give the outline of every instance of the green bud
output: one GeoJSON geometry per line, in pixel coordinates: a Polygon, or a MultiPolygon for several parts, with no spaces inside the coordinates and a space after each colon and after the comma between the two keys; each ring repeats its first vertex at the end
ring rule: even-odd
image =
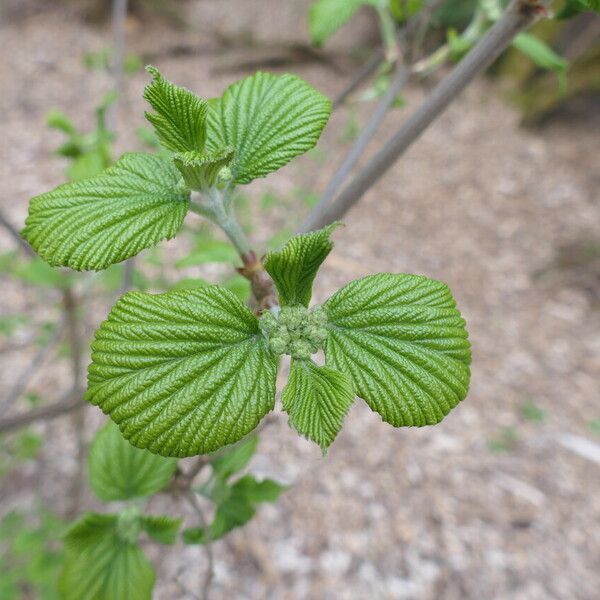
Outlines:
{"type": "Polygon", "coordinates": [[[318,305],[310,311],[302,306],[287,306],[282,308],[277,316],[269,312],[262,314],[260,321],[260,326],[263,333],[268,340],[271,351],[276,354],[288,354],[295,358],[304,359],[309,358],[311,354],[323,349],[328,333],[326,326],[327,322],[326,312],[318,305]]]}

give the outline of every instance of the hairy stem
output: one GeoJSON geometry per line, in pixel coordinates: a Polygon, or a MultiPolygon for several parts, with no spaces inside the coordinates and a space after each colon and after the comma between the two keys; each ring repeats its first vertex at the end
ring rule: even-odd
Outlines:
{"type": "Polygon", "coordinates": [[[300,230],[307,231],[320,228],[341,218],[380,178],[427,128],[448,106],[478,74],[487,68],[508,46],[516,35],[533,23],[547,8],[547,0],[513,0],[502,17],[456,67],[436,87],[429,96],[376,155],[349,183],[336,200],[321,210],[311,213],[300,230]]]}

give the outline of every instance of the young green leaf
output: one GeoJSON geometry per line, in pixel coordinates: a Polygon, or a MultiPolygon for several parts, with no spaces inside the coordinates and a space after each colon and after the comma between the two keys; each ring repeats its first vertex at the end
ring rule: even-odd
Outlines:
{"type": "Polygon", "coordinates": [[[205,146],[206,130],[207,103],[195,94],[185,88],[179,87],[166,80],[155,67],[148,66],[147,70],[153,77],[153,81],[144,89],[144,97],[156,112],[152,113],[146,113],[147,120],[152,124],[161,143],[167,148],[175,152],[203,151],[205,146]]]}
{"type": "Polygon", "coordinates": [[[259,503],[274,502],[288,488],[269,478],[259,482],[250,474],[243,477],[231,486],[229,494],[225,496],[223,501],[218,505],[214,520],[209,526],[208,531],[203,528],[191,528],[184,531],[183,536],[184,542],[188,544],[203,544],[208,542],[210,536],[211,541],[218,540],[233,529],[244,525],[252,519],[256,512],[256,508],[259,503]]]}
{"type": "Polygon", "coordinates": [[[600,15],[600,0],[566,0],[565,4],[561,11],[557,15],[556,19],[568,19],[573,17],[582,12],[589,11],[593,11],[600,15]]]}
{"type": "Polygon", "coordinates": [[[255,505],[261,503],[271,503],[276,502],[281,494],[290,487],[283,485],[272,479],[266,479],[258,481],[252,474],[248,474],[238,480],[233,486],[234,493],[243,497],[250,503],[255,505]]]}
{"type": "Polygon", "coordinates": [[[329,334],[325,351],[327,365],[348,375],[353,382],[356,393],[387,422],[395,426],[421,426],[437,423],[466,396],[470,378],[470,346],[465,325],[449,289],[445,284],[419,276],[384,273],[365,277],[351,282],[328,299],[324,305],[329,321],[329,334]]]}
{"type": "Polygon", "coordinates": [[[374,4],[374,0],[318,0],[310,6],[309,13],[309,27],[311,39],[316,46],[321,46],[339,29],[351,19],[361,6],[370,4],[374,4]]]}
{"type": "Polygon", "coordinates": [[[231,167],[234,182],[244,184],[279,169],[295,157],[311,149],[316,143],[330,115],[331,105],[329,100],[300,78],[287,74],[278,76],[261,71],[230,86],[220,98],[210,100],[207,123],[207,150],[212,151],[225,147],[236,148],[236,155],[231,167]]]}
{"type": "Polygon", "coordinates": [[[256,450],[258,443],[258,435],[251,435],[246,439],[231,447],[220,451],[211,462],[212,468],[215,475],[223,479],[227,479],[232,475],[244,469],[250,461],[256,450]]]}
{"type": "Polygon", "coordinates": [[[41,257],[53,266],[66,266],[76,270],[100,270],[135,255],[144,249],[156,245],[159,241],[172,238],[179,230],[188,209],[189,192],[184,190],[180,174],[172,164],[155,156],[139,153],[130,153],[122,156],[114,165],[95,177],[62,185],[52,191],[33,198],[29,206],[29,213],[23,235],[41,257]]]}
{"type": "Polygon", "coordinates": [[[59,580],[59,589],[60,597],[65,600],[145,600],[150,600],[155,578],[154,569],[137,544],[122,538],[119,534],[117,515],[88,513],[70,528],[64,539],[66,553],[65,564],[59,580]]]}
{"type": "Polygon", "coordinates": [[[282,408],[288,413],[290,424],[302,435],[318,444],[324,452],[334,440],[341,429],[345,417],[355,398],[351,380],[348,376],[328,367],[319,367],[311,360],[292,360],[289,380],[282,393],[282,408]]]}
{"type": "Polygon", "coordinates": [[[180,526],[182,522],[182,518],[176,518],[163,515],[143,515],[140,519],[140,523],[142,528],[153,540],[163,544],[171,544],[175,543],[180,526]]]}
{"type": "Polygon", "coordinates": [[[569,61],[559,55],[543,40],[531,34],[523,32],[519,34],[513,39],[511,44],[532,60],[539,67],[560,73],[566,72],[569,66],[569,61]]]}
{"type": "Polygon", "coordinates": [[[176,166],[181,173],[187,186],[192,190],[203,191],[208,189],[216,185],[221,177],[229,174],[228,168],[232,161],[235,154],[235,150],[231,148],[225,148],[212,153],[205,154],[193,151],[192,152],[180,153],[174,156],[174,162],[176,166]]]}
{"type": "Polygon", "coordinates": [[[272,277],[276,285],[281,305],[290,305],[301,304],[308,307],[312,293],[312,286],[319,268],[333,247],[330,236],[334,229],[341,224],[335,223],[320,230],[296,236],[289,240],[281,250],[268,253],[264,262],[265,269],[272,277]]]}
{"type": "Polygon", "coordinates": [[[149,496],[163,489],[168,483],[174,474],[177,464],[177,460],[158,456],[148,451],[137,448],[124,439],[117,426],[110,421],[98,431],[91,445],[88,461],[89,477],[91,487],[99,498],[105,501],[125,500],[137,497],[149,496]]]}
{"type": "Polygon", "coordinates": [[[123,296],[97,331],[92,347],[92,362],[89,368],[87,400],[97,405],[117,423],[126,439],[137,446],[165,456],[183,457],[211,452],[239,440],[255,428],[264,415],[274,407],[277,360],[270,352],[253,313],[232,293],[216,285],[201,289],[172,292],[156,295],[132,292],[123,296]]]}

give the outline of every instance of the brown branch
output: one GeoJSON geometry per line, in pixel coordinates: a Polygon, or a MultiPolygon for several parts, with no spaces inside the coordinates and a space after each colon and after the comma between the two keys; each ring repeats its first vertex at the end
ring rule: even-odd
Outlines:
{"type": "Polygon", "coordinates": [[[19,232],[6,217],[0,210],[0,224],[8,233],[14,240],[22,251],[27,255],[31,257],[35,256],[35,253],[29,244],[21,236],[19,232]]]}
{"type": "Polygon", "coordinates": [[[442,114],[449,105],[479,73],[485,70],[508,46],[516,35],[528,27],[540,16],[546,14],[548,0],[513,0],[501,18],[486,34],[457,66],[436,87],[421,105],[405,122],[377,154],[358,173],[341,192],[336,199],[328,205],[312,212],[302,225],[301,231],[308,231],[321,228],[339,219],[349,211],[363,195],[370,188],[393,166],[398,159],[420,136],[435,119],[442,114]]]}
{"type": "Polygon", "coordinates": [[[83,390],[72,390],[63,396],[64,397],[53,404],[35,409],[23,414],[17,415],[0,420],[0,433],[4,433],[24,427],[36,421],[54,419],[86,405],[82,402],[83,390]]]}
{"type": "Polygon", "coordinates": [[[240,255],[243,262],[243,267],[239,268],[238,272],[250,281],[253,296],[256,301],[258,310],[260,311],[278,306],[278,301],[273,281],[269,275],[265,270],[261,260],[257,256],[253,250],[240,255]]]}

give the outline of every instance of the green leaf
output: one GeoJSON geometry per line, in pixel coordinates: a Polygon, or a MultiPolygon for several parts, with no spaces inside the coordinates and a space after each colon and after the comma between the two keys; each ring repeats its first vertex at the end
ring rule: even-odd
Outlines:
{"type": "Polygon", "coordinates": [[[202,191],[207,190],[219,183],[219,179],[228,173],[228,168],[234,158],[235,150],[231,148],[224,148],[215,152],[206,154],[194,151],[180,153],[174,156],[174,162],[176,166],[181,173],[187,186],[193,190],[202,191]]]}
{"type": "Polygon", "coordinates": [[[561,11],[557,14],[556,18],[562,20],[571,18],[582,12],[588,11],[592,11],[600,14],[600,0],[567,0],[561,11]]]}
{"type": "Polygon", "coordinates": [[[204,544],[211,540],[217,540],[235,528],[243,526],[251,520],[256,513],[256,505],[265,502],[275,502],[278,498],[287,488],[273,480],[267,479],[259,482],[251,475],[246,475],[240,479],[230,488],[230,492],[218,506],[214,520],[207,530],[201,527],[188,529],[183,532],[184,542],[188,544],[204,544]]]}
{"type": "Polygon", "coordinates": [[[153,77],[153,81],[144,89],[144,97],[156,112],[152,113],[146,113],[146,118],[154,127],[160,142],[167,148],[175,152],[197,151],[202,152],[205,147],[207,103],[189,90],[176,86],[164,78],[155,67],[148,66],[147,70],[153,77]]]}
{"type": "Polygon", "coordinates": [[[221,97],[209,101],[207,147],[212,151],[225,147],[236,148],[236,155],[231,167],[234,182],[244,184],[277,170],[294,158],[314,147],[330,115],[331,105],[329,100],[300,78],[287,74],[278,76],[261,71],[230,86],[221,97]]]}
{"type": "Polygon", "coordinates": [[[319,268],[333,247],[330,236],[333,230],[341,224],[335,223],[320,230],[296,236],[289,240],[281,250],[268,253],[264,262],[265,270],[272,276],[278,291],[281,305],[290,305],[301,304],[308,307],[312,293],[312,285],[319,268]]]}
{"type": "Polygon", "coordinates": [[[52,191],[33,198],[30,203],[29,213],[23,235],[41,257],[53,266],[66,266],[76,270],[100,270],[131,257],[163,240],[173,238],[179,230],[188,209],[189,192],[183,190],[181,176],[172,164],[155,156],[139,153],[124,154],[116,164],[95,177],[62,185],[52,191]]]}
{"type": "Polygon", "coordinates": [[[414,275],[384,273],[365,277],[352,282],[337,292],[324,304],[329,320],[329,333],[325,350],[327,365],[349,376],[358,395],[387,422],[395,426],[421,426],[437,423],[466,396],[470,378],[470,346],[464,321],[457,309],[449,288],[441,282],[414,275]]]}
{"type": "Polygon", "coordinates": [[[557,72],[565,72],[569,66],[569,61],[560,56],[545,42],[541,39],[529,33],[519,33],[513,40],[511,44],[532,60],[539,67],[557,72]]]}
{"type": "Polygon", "coordinates": [[[150,600],[155,578],[154,568],[137,545],[118,536],[118,517],[114,515],[88,513],[70,528],[65,537],[66,560],[59,582],[59,592],[62,600],[150,600]]]}
{"type": "Polygon", "coordinates": [[[250,461],[256,450],[258,443],[258,435],[251,435],[246,439],[231,447],[220,451],[212,461],[211,465],[216,476],[225,479],[245,468],[250,461]]]}
{"type": "Polygon", "coordinates": [[[182,522],[182,518],[176,518],[163,515],[156,516],[154,515],[145,515],[141,517],[141,525],[143,530],[147,533],[149,537],[158,542],[164,544],[172,544],[176,541],[178,532],[182,522]]]}
{"type": "Polygon", "coordinates": [[[308,18],[310,35],[313,42],[316,46],[322,46],[332,35],[352,18],[361,6],[374,3],[369,0],[318,0],[310,6],[308,18]]]}
{"type": "Polygon", "coordinates": [[[280,495],[289,488],[271,479],[266,479],[259,481],[252,475],[248,474],[238,480],[232,487],[233,493],[245,498],[250,504],[267,503],[271,503],[276,502],[280,495]]]}
{"type": "Polygon", "coordinates": [[[109,421],[106,425],[99,430],[91,444],[88,462],[90,485],[98,497],[105,501],[125,500],[137,497],[149,496],[161,490],[169,483],[176,469],[177,461],[159,456],[133,446],[124,439],[116,425],[109,421]]]}
{"type": "Polygon", "coordinates": [[[210,263],[234,263],[238,261],[238,256],[233,246],[229,243],[220,240],[204,239],[198,243],[196,248],[187,256],[179,260],[175,264],[176,268],[180,268],[210,263]]]}
{"type": "Polygon", "coordinates": [[[277,360],[270,352],[253,313],[230,292],[216,285],[197,290],[187,290],[156,295],[132,292],[122,297],[99,328],[92,346],[92,363],[89,368],[87,400],[97,405],[118,424],[126,439],[137,446],[165,456],[187,456],[208,453],[239,440],[255,428],[264,415],[274,407],[277,360]]]}
{"type": "Polygon", "coordinates": [[[345,417],[355,397],[351,380],[348,376],[328,367],[319,367],[311,360],[292,360],[289,380],[282,393],[283,410],[288,413],[290,424],[302,435],[318,444],[324,452],[340,431],[345,417]]]}

